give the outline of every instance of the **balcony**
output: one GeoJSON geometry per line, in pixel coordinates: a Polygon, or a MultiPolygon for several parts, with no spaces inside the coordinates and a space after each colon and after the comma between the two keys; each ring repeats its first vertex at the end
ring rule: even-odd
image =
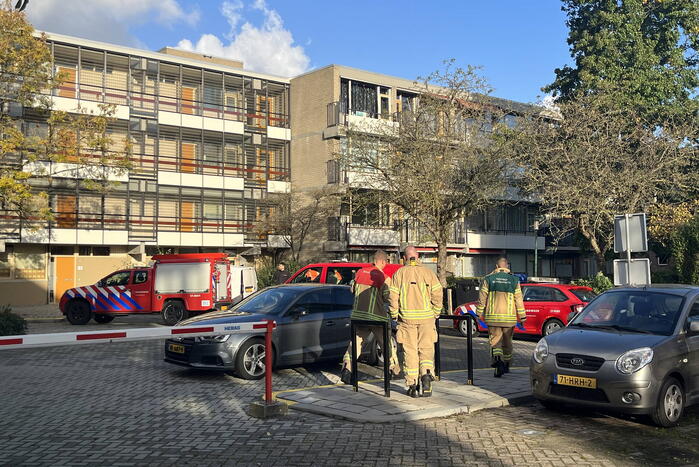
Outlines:
{"type": "Polygon", "coordinates": [[[394,115],[373,113],[352,109],[348,109],[344,102],[336,101],[327,105],[327,127],[323,133],[324,139],[339,138],[345,137],[348,129],[371,134],[386,134],[396,128],[397,121],[394,115]]]}
{"type": "Polygon", "coordinates": [[[377,227],[349,224],[347,228],[348,245],[376,247],[399,247],[401,238],[399,232],[390,227],[376,226],[377,227]]]}

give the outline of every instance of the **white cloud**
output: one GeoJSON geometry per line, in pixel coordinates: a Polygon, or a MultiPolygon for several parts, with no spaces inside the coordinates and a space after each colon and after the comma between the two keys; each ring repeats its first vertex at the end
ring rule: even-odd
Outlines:
{"type": "Polygon", "coordinates": [[[230,25],[230,31],[225,37],[227,44],[213,34],[203,34],[195,44],[188,39],[181,40],[176,47],[185,50],[243,61],[246,69],[284,76],[295,76],[308,70],[310,61],[301,45],[295,45],[292,33],[284,27],[283,21],[277,11],[269,8],[263,0],[254,0],[250,7],[263,13],[262,25],[257,26],[243,18],[244,4],[239,0],[222,2],[221,12],[230,25]]]}
{"type": "Polygon", "coordinates": [[[30,3],[26,11],[29,20],[37,29],[109,42],[130,45],[138,45],[139,41],[129,31],[129,26],[147,23],[153,20],[164,25],[172,25],[180,23],[195,25],[199,20],[199,13],[197,9],[185,11],[177,0],[35,0],[30,3]]]}

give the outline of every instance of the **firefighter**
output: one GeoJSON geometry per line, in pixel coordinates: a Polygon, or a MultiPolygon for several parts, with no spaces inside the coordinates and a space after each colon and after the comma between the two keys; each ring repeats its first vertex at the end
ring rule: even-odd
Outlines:
{"type": "MultiPolygon", "coordinates": [[[[361,269],[357,271],[352,287],[354,295],[354,304],[351,319],[356,320],[365,320],[390,323],[390,316],[388,312],[389,286],[390,279],[382,272],[388,261],[388,256],[383,250],[377,250],[374,255],[373,265],[361,269]]],[[[362,343],[372,332],[382,349],[385,349],[383,328],[380,324],[375,326],[359,326],[356,331],[356,340],[355,344],[359,355],[362,347],[362,343]]],[[[351,363],[352,343],[350,343],[344,356],[341,380],[346,384],[351,384],[351,363]]],[[[391,349],[390,367],[394,373],[399,372],[399,367],[395,349],[391,349]]]]}
{"type": "Polygon", "coordinates": [[[500,256],[497,261],[495,270],[483,279],[479,294],[479,303],[476,310],[479,318],[487,323],[491,350],[492,362],[491,366],[495,368],[494,377],[500,377],[509,371],[513,348],[512,341],[514,328],[518,321],[524,325],[526,318],[522,294],[518,278],[512,274],[508,266],[508,259],[500,256]]]}
{"type": "Polygon", "coordinates": [[[434,344],[437,338],[435,319],[442,311],[443,289],[435,273],[418,263],[418,253],[414,246],[408,246],[404,253],[404,266],[394,273],[391,283],[390,306],[391,316],[398,320],[397,341],[403,346],[404,358],[403,370],[405,374],[408,396],[417,398],[422,385],[422,397],[430,397],[432,393],[432,381],[434,381],[434,344]]]}

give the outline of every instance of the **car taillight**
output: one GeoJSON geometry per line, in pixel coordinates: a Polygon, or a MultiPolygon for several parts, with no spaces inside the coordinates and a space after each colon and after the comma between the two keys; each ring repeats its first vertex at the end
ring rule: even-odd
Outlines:
{"type": "Polygon", "coordinates": [[[573,310],[577,313],[581,312],[584,308],[585,305],[580,304],[573,307],[573,310]]]}

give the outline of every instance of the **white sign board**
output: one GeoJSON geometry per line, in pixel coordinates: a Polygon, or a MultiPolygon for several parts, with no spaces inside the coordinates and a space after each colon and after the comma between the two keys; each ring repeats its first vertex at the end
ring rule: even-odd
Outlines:
{"type": "Polygon", "coordinates": [[[615,253],[627,252],[627,234],[631,252],[644,252],[648,251],[647,241],[646,218],[645,213],[636,213],[638,214],[620,215],[615,216],[615,225],[614,248],[615,253]],[[627,217],[628,219],[628,227],[627,224],[627,217]]]}
{"type": "Polygon", "coordinates": [[[622,259],[614,260],[614,285],[618,286],[623,285],[651,285],[650,262],[649,258],[643,258],[639,259],[632,259],[629,268],[626,259],[622,259]],[[628,273],[630,277],[626,277],[628,273]]]}

